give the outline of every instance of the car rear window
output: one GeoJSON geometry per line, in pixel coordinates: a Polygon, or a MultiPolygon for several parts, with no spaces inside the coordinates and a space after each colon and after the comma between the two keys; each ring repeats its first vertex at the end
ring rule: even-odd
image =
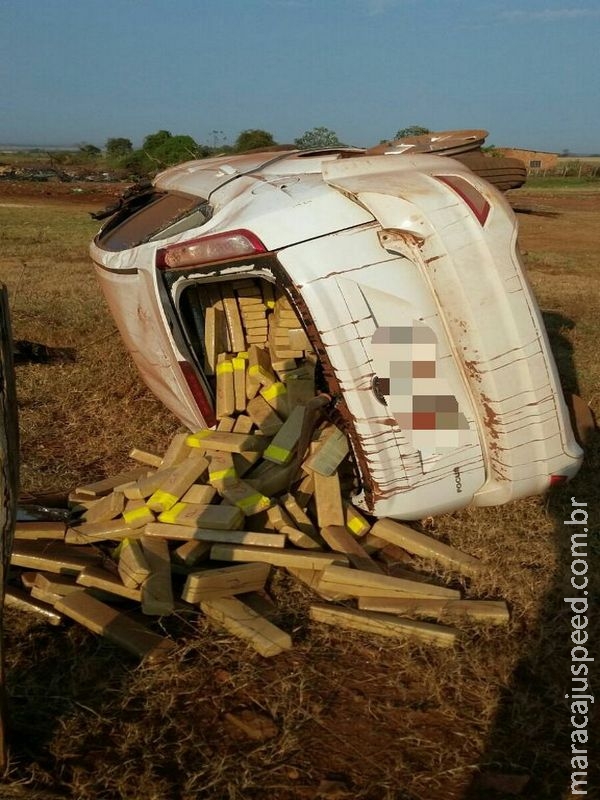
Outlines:
{"type": "Polygon", "coordinates": [[[210,210],[207,202],[201,198],[184,194],[155,192],[151,191],[133,197],[126,201],[103,228],[98,237],[98,243],[103,249],[115,252],[127,249],[152,240],[165,238],[181,231],[204,224],[210,216],[210,210]]]}

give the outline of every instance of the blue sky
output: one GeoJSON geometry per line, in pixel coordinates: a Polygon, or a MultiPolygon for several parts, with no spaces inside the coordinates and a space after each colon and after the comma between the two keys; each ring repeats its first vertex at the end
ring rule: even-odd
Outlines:
{"type": "Polygon", "coordinates": [[[329,127],[346,143],[369,146],[409,125],[420,124],[432,130],[481,127],[491,132],[486,143],[562,152],[600,153],[600,3],[596,0],[576,3],[542,0],[302,0],[0,0],[0,143],[63,145],[87,142],[103,146],[108,137],[125,136],[139,147],[145,135],[161,129],[193,136],[198,142],[213,143],[214,131],[222,131],[229,144],[246,127],[269,130],[278,142],[289,142],[316,126],[329,127]]]}

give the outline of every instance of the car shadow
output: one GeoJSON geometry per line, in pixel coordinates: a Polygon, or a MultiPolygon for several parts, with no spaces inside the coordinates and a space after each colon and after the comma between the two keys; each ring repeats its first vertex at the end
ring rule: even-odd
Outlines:
{"type": "Polygon", "coordinates": [[[551,218],[555,218],[559,216],[561,212],[544,210],[537,208],[522,206],[513,205],[512,207],[514,212],[517,214],[529,215],[547,217],[551,218]]]}
{"type": "MultiPolygon", "coordinates": [[[[553,538],[557,567],[547,592],[540,605],[541,611],[523,640],[522,653],[509,683],[502,692],[485,750],[463,800],[506,800],[517,797],[539,800],[564,800],[572,796],[572,773],[583,771],[572,761],[574,748],[587,752],[587,784],[577,786],[591,797],[600,797],[592,787],[599,787],[597,751],[592,744],[573,742],[570,700],[565,697],[573,692],[592,695],[600,674],[600,666],[593,660],[588,662],[587,689],[582,681],[574,683],[571,667],[578,668],[572,660],[573,609],[563,598],[582,597],[583,591],[572,587],[572,532],[583,530],[565,522],[571,520],[575,502],[584,503],[589,516],[586,557],[590,593],[587,600],[598,597],[597,575],[600,564],[600,545],[589,537],[598,521],[600,494],[597,477],[600,471],[600,437],[596,428],[590,435],[585,447],[584,465],[575,479],[566,486],[553,490],[548,494],[547,511],[553,521],[553,538]]],[[[565,393],[580,394],[569,334],[575,323],[558,313],[548,313],[544,318],[565,393]]],[[[588,651],[592,659],[600,642],[600,614],[594,614],[593,602],[589,603],[588,651]]],[[[577,554],[578,559],[584,554],[582,547],[577,554]]]]}
{"type": "Polygon", "coordinates": [[[58,756],[69,766],[73,757],[61,752],[60,732],[64,719],[83,710],[87,714],[99,717],[105,704],[114,701],[136,661],[102,639],[89,636],[85,629],[70,625],[53,626],[44,622],[24,621],[22,611],[6,609],[4,624],[9,740],[9,769],[3,778],[6,783],[0,786],[0,797],[4,797],[8,784],[27,783],[41,792],[46,788],[48,797],[62,796],[53,792],[57,784],[56,767],[58,756]],[[92,697],[94,708],[90,708],[92,697]]]}

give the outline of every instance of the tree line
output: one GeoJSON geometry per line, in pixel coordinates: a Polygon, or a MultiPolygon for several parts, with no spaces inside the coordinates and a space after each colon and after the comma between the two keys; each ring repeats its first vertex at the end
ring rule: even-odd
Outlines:
{"type": "MultiPolygon", "coordinates": [[[[241,153],[256,149],[272,148],[278,144],[270,132],[260,129],[248,129],[241,131],[232,145],[226,144],[222,131],[212,131],[212,144],[197,143],[190,135],[173,134],[167,130],[161,130],[146,136],[141,147],[135,150],[130,139],[123,137],[112,137],[107,140],[103,151],[94,145],[84,143],[79,146],[79,153],[91,161],[103,157],[110,168],[138,175],[146,175],[175,164],[190,160],[203,158],[222,153],[241,153]]],[[[346,146],[339,140],[335,131],[321,126],[306,131],[292,143],[297,149],[313,149],[346,146]]],[[[430,132],[427,128],[414,125],[398,130],[392,138],[396,139],[430,132]]]]}

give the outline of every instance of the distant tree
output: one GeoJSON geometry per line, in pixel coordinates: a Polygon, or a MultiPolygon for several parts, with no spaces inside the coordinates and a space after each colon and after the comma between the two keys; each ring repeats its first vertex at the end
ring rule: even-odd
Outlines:
{"type": "Polygon", "coordinates": [[[146,136],[143,143],[142,149],[147,152],[152,152],[164,145],[172,136],[171,132],[163,129],[158,131],[155,133],[146,136]]]}
{"type": "Polygon", "coordinates": [[[126,173],[134,179],[141,179],[156,171],[157,167],[156,162],[152,161],[142,149],[137,149],[119,159],[114,166],[126,173]]]}
{"type": "Polygon", "coordinates": [[[427,134],[432,132],[429,129],[418,125],[413,125],[400,129],[397,131],[393,138],[398,139],[409,137],[417,136],[427,134]]]}
{"type": "Polygon", "coordinates": [[[303,150],[308,149],[331,148],[345,146],[339,140],[335,132],[325,127],[320,126],[309,130],[293,141],[296,147],[303,150]]]}
{"type": "Polygon", "coordinates": [[[114,138],[109,138],[105,145],[106,154],[111,158],[120,158],[129,154],[133,151],[133,147],[132,142],[127,138],[118,137],[114,138]]]}
{"type": "Polygon", "coordinates": [[[234,144],[234,150],[238,152],[243,152],[254,149],[274,146],[276,143],[271,133],[267,131],[259,129],[246,129],[239,134],[234,144]]]}
{"type": "Polygon", "coordinates": [[[202,157],[202,149],[190,135],[175,135],[161,148],[159,148],[159,154],[162,158],[165,164],[169,165],[192,159],[196,159],[202,157]]]}
{"type": "Polygon", "coordinates": [[[45,154],[47,157],[51,167],[59,165],[64,165],[69,163],[73,155],[72,153],[61,151],[45,151],[45,154]]]}
{"type": "Polygon", "coordinates": [[[92,144],[86,143],[81,143],[78,147],[79,153],[87,158],[95,158],[101,154],[101,150],[96,146],[92,144]]]}
{"type": "Polygon", "coordinates": [[[169,166],[186,161],[200,158],[207,154],[207,149],[200,145],[189,135],[173,135],[168,131],[162,130],[145,137],[142,150],[146,157],[150,172],[154,164],[154,169],[169,166]]]}

